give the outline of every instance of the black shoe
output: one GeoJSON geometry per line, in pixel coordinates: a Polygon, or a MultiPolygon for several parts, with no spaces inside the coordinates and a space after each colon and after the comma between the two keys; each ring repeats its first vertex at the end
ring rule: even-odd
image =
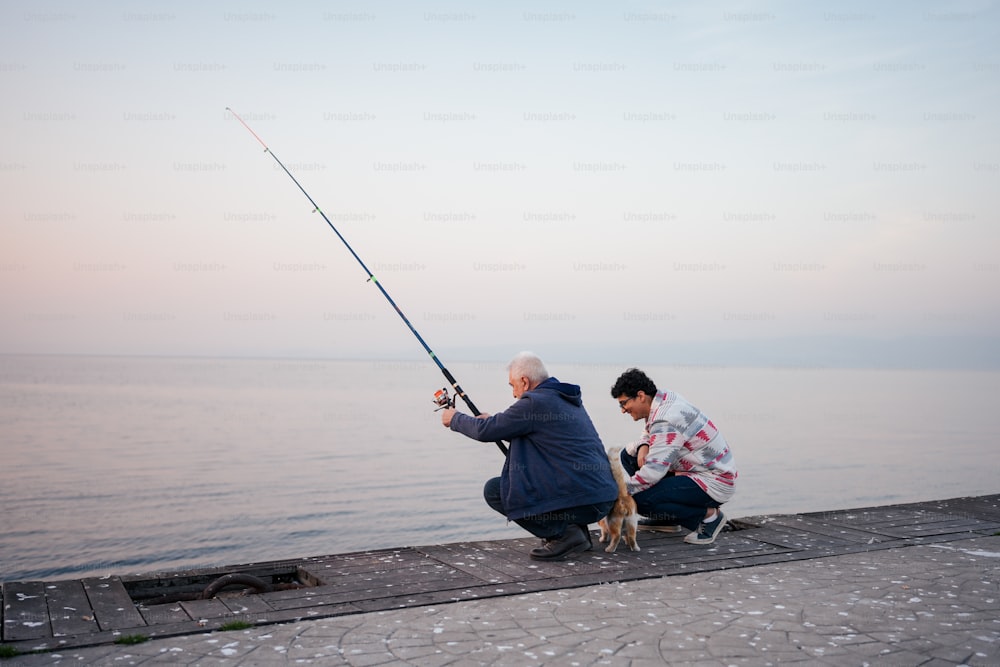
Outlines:
{"type": "MultiPolygon", "coordinates": [[[[589,526],[585,524],[576,524],[587,538],[588,544],[585,551],[589,551],[593,550],[593,544],[592,535],[589,529],[589,526]]],[[[541,547],[545,548],[549,543],[559,539],[558,537],[556,538],[541,538],[541,547]]]]}
{"type": "Polygon", "coordinates": [[[569,525],[561,536],[547,541],[541,546],[531,550],[530,557],[535,560],[552,561],[561,560],[573,554],[585,551],[590,545],[590,541],[578,525],[569,525]]]}

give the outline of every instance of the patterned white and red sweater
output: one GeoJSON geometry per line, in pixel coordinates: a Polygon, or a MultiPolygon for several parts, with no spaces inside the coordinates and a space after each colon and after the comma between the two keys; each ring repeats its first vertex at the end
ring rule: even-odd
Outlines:
{"type": "Polygon", "coordinates": [[[643,444],[650,445],[644,466],[627,481],[628,492],[633,495],[655,485],[671,470],[676,474],[688,476],[716,501],[724,503],[733,496],[738,473],[728,443],[705,414],[677,393],[666,391],[657,393],[651,403],[649,416],[641,439],[626,446],[628,453],[635,456],[637,448],[643,444]]]}

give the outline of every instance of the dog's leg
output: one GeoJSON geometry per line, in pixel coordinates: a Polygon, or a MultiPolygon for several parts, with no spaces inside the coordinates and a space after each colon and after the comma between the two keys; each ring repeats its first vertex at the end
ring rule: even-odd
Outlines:
{"type": "Polygon", "coordinates": [[[640,549],[637,543],[637,533],[638,515],[634,513],[625,518],[623,529],[626,543],[632,551],[639,551],[640,549]]]}
{"type": "Polygon", "coordinates": [[[619,515],[611,515],[608,520],[610,533],[610,542],[608,546],[605,550],[608,553],[613,553],[616,549],[620,540],[622,532],[622,517],[619,515]]]}
{"type": "Polygon", "coordinates": [[[599,539],[599,543],[603,543],[609,538],[610,534],[607,518],[604,518],[598,521],[600,532],[599,539]]]}

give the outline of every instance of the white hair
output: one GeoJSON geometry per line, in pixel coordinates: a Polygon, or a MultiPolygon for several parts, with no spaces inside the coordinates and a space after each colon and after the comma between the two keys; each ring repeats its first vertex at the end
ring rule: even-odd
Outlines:
{"type": "Polygon", "coordinates": [[[507,367],[508,372],[518,377],[527,377],[533,386],[549,378],[549,374],[542,361],[534,352],[525,351],[517,354],[510,362],[507,367]]]}

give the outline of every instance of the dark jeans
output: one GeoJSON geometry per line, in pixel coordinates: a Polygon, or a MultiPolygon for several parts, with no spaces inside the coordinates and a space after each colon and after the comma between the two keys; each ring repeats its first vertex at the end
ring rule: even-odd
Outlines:
{"type": "MultiPolygon", "coordinates": [[[[721,505],[686,475],[670,475],[663,478],[653,486],[632,496],[637,505],[638,513],[650,519],[672,521],[692,531],[698,530],[708,508],[716,508],[721,505]]],[[[623,447],[621,454],[621,461],[624,469],[629,476],[634,475],[639,468],[637,458],[628,454],[623,447]]]]}
{"type": "MultiPolygon", "coordinates": [[[[545,539],[556,538],[563,534],[569,525],[577,524],[584,527],[605,517],[614,505],[614,500],[601,503],[567,508],[538,515],[534,515],[514,520],[520,527],[537,537],[545,539]]],[[[498,476],[487,481],[484,488],[484,498],[490,507],[501,514],[506,515],[501,496],[501,481],[498,476]]]]}

